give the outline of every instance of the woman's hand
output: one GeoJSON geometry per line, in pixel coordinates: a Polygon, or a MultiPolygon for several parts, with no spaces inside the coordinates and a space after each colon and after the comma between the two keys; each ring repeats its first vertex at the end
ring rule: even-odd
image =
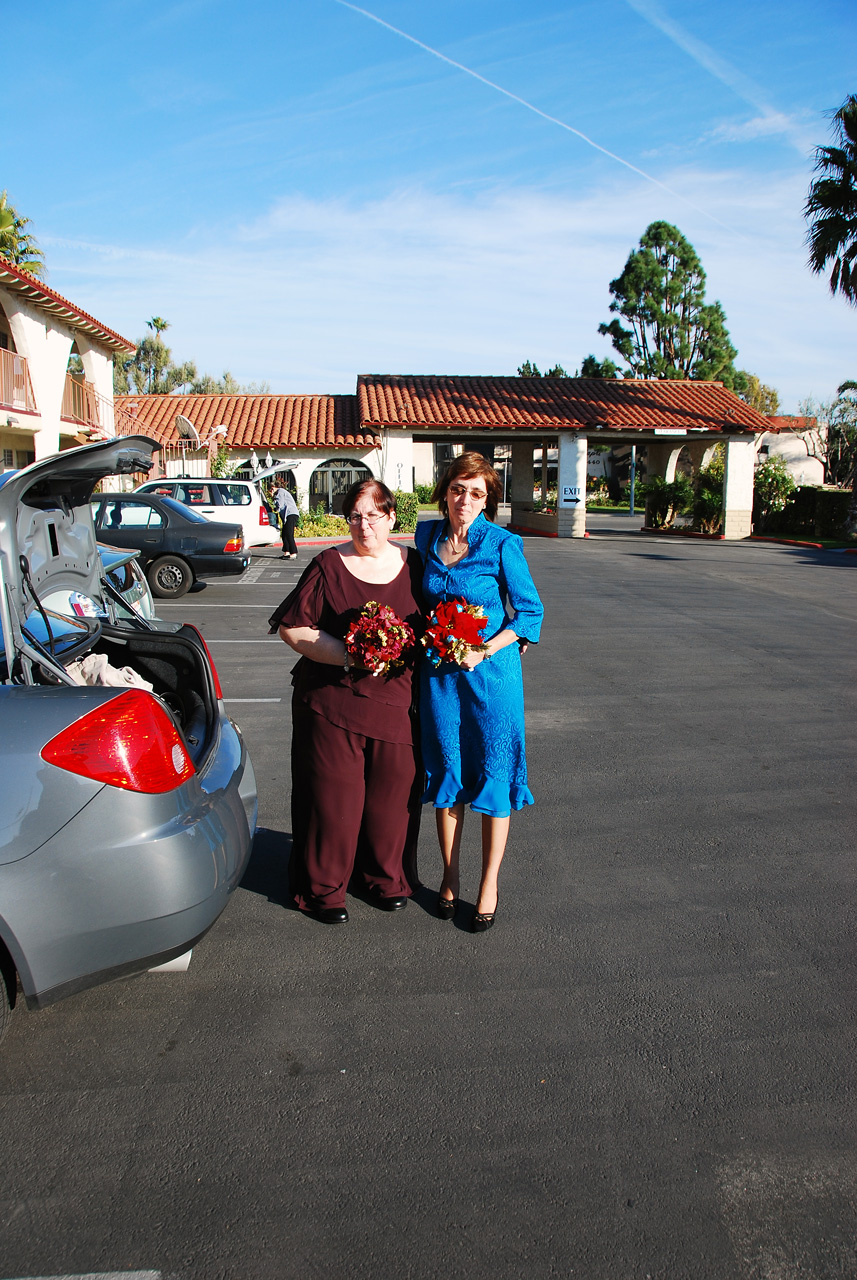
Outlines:
{"type": "Polygon", "coordinates": [[[471,649],[461,661],[460,666],[467,670],[473,670],[481,662],[485,659],[491,656],[489,649],[471,649]]]}
{"type": "Polygon", "coordinates": [[[510,628],[506,628],[489,640],[484,648],[470,651],[459,665],[466,670],[472,670],[484,660],[491,657],[502,649],[513,643],[518,642],[519,637],[510,628]]]}

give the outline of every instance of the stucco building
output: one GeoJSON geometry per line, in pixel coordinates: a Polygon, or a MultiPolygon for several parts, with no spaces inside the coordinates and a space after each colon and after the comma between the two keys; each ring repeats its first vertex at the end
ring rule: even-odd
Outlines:
{"type": "Polygon", "coordinates": [[[738,539],[750,535],[756,439],[770,428],[770,421],[718,383],[579,379],[486,378],[361,375],[354,396],[221,395],[117,398],[123,430],[134,428],[163,442],[163,466],[169,474],[205,475],[213,446],[222,442],[230,452],[232,466],[250,469],[278,464],[290,477],[302,505],[334,508],[352,480],[371,473],[394,489],[411,490],[430,449],[476,448],[491,456],[499,444],[511,453],[510,483],[511,517],[515,526],[559,537],[584,537],[587,462],[590,442],[646,445],[648,474],[672,479],[682,452],[699,467],[722,442],[726,455],[724,536],[738,539]],[[556,456],[558,503],[551,514],[533,511],[533,491],[541,479],[533,462],[536,453],[543,459],[556,456]],[[180,436],[179,416],[195,428],[190,439],[180,436]]]}
{"type": "Polygon", "coordinates": [[[113,361],[115,355],[132,355],[136,345],[117,334],[21,268],[0,257],[0,467],[9,469],[53,454],[64,448],[114,434],[113,361]],[[80,373],[68,372],[71,356],[79,357],[80,373]]]}

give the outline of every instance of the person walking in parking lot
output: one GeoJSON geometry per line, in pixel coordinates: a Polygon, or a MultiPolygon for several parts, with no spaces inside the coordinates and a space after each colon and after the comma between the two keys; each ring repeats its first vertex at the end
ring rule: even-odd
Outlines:
{"type": "Polygon", "coordinates": [[[300,516],[299,510],[292,494],[281,482],[275,491],[274,500],[281,524],[282,545],[283,551],[281,558],[288,559],[297,558],[297,548],[294,535],[300,516]]]}
{"type": "Polygon", "coordinates": [[[292,835],[291,888],[296,905],[325,924],[347,923],[346,890],[355,867],[376,905],[391,912],[404,908],[412,891],[402,860],[416,843],[422,786],[413,709],[416,643],[411,643],[394,665],[378,674],[356,662],[345,638],[371,606],[386,606],[418,636],[422,625],[421,562],[418,553],[387,542],[396,520],[395,499],[386,485],[370,479],[351,486],[342,506],[351,534],[351,545],[329,547],[314,558],[296,587],[270,618],[271,628],[301,656],[292,676],[292,835]]]}

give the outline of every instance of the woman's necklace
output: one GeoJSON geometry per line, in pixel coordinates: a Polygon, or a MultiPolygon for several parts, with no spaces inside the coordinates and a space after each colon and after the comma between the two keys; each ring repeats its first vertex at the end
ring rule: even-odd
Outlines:
{"type": "Polygon", "coordinates": [[[455,535],[450,531],[446,543],[449,553],[453,557],[458,558],[466,554],[469,548],[469,543],[465,535],[462,545],[458,546],[455,543],[455,535]]]}

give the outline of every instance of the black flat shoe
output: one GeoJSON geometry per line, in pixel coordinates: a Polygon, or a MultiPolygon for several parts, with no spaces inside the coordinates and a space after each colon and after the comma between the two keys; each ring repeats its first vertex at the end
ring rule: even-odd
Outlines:
{"type": "Polygon", "coordinates": [[[444,920],[450,920],[455,917],[459,904],[457,898],[449,899],[439,896],[437,903],[437,912],[439,917],[444,920]]]}
{"type": "Polygon", "coordinates": [[[375,899],[377,905],[383,910],[391,912],[402,910],[407,906],[408,901],[407,897],[401,896],[394,896],[392,897],[379,897],[375,899]]]}
{"type": "Polygon", "coordinates": [[[493,927],[499,902],[499,896],[494,912],[488,913],[475,912],[471,924],[471,932],[476,933],[484,932],[493,927]]]}
{"type": "Polygon", "coordinates": [[[312,915],[315,919],[324,924],[343,924],[348,922],[349,918],[347,910],[343,907],[337,908],[312,908],[308,909],[308,914],[312,915]]]}

